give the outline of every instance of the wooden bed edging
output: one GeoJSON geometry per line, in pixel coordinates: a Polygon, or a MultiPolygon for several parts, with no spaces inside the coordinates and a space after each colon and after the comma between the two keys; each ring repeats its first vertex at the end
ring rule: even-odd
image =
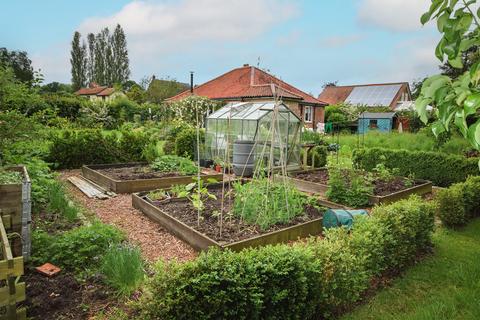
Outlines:
{"type": "Polygon", "coordinates": [[[132,203],[133,207],[141,211],[154,221],[160,224],[170,232],[189,244],[197,251],[205,250],[211,247],[217,247],[223,249],[229,248],[234,251],[239,251],[245,248],[262,246],[270,244],[284,243],[302,238],[321,234],[323,229],[322,222],[322,218],[315,219],[311,221],[274,231],[235,242],[226,244],[221,244],[185,224],[179,220],[169,215],[146,199],[146,197],[140,193],[134,193],[132,196],[132,203]]]}
{"type": "MultiPolygon", "coordinates": [[[[387,195],[383,196],[369,195],[369,202],[371,205],[388,204],[408,197],[413,194],[421,195],[432,192],[432,182],[424,180],[417,180],[421,184],[387,195]]],[[[325,195],[329,185],[318,183],[312,182],[295,178],[296,173],[306,173],[324,170],[328,170],[325,168],[318,168],[320,169],[315,169],[299,171],[295,171],[291,173],[294,176],[285,177],[295,185],[297,189],[304,192],[325,195]]]]}
{"type": "MultiPolygon", "coordinates": [[[[132,193],[170,187],[174,185],[191,183],[196,176],[183,176],[146,179],[124,180],[116,180],[98,171],[99,169],[120,168],[129,167],[139,165],[145,165],[148,163],[139,162],[134,163],[107,164],[87,165],[82,166],[82,175],[105,189],[118,193],[132,193]]],[[[204,181],[211,179],[215,179],[221,181],[223,180],[223,173],[216,173],[214,174],[202,174],[200,178],[204,181]]]]}

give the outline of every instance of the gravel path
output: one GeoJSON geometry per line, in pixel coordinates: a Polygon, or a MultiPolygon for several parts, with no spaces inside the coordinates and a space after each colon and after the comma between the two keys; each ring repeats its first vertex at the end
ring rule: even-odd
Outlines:
{"type": "MultiPolygon", "coordinates": [[[[91,199],[86,196],[72,184],[67,181],[66,185],[69,191],[77,201],[94,214],[104,223],[115,225],[126,233],[130,242],[139,245],[143,255],[147,260],[153,262],[160,258],[167,260],[187,261],[195,258],[197,254],[190,246],[166,231],[158,224],[150,220],[142,213],[131,206],[131,194],[120,194],[113,198],[105,200],[91,199]]],[[[65,181],[69,177],[75,175],[80,175],[80,170],[66,170],[60,172],[61,179],[65,181]]]]}

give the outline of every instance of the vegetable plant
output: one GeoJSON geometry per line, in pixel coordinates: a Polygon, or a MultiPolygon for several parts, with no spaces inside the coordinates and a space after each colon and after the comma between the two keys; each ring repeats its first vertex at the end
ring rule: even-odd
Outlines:
{"type": "Polygon", "coordinates": [[[173,155],[165,155],[160,157],[159,157],[151,164],[151,168],[155,171],[162,172],[178,172],[183,175],[192,175],[197,173],[198,169],[194,162],[188,159],[181,157],[173,155]]]}

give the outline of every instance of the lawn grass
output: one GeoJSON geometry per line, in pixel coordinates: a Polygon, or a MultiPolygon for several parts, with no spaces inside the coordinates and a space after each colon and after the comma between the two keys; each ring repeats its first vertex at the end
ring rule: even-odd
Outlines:
{"type": "Polygon", "coordinates": [[[410,269],[400,278],[395,280],[392,286],[383,290],[373,297],[371,301],[343,317],[342,320],[383,319],[433,319],[437,320],[446,319],[480,319],[480,219],[476,219],[463,230],[459,231],[448,231],[440,228],[434,235],[435,251],[433,255],[410,269]]]}

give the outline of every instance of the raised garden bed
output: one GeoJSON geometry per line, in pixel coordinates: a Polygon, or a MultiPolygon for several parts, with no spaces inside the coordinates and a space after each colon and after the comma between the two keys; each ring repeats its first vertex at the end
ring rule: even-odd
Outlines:
{"type": "MultiPolygon", "coordinates": [[[[387,204],[406,198],[413,194],[421,195],[433,192],[432,191],[432,184],[430,181],[415,179],[412,186],[406,186],[404,182],[405,178],[397,177],[389,183],[379,180],[374,180],[373,182],[374,194],[369,196],[369,202],[371,205],[380,204],[387,204]]],[[[290,171],[288,180],[295,184],[295,185],[300,191],[324,195],[328,188],[328,182],[329,176],[327,168],[320,168],[318,169],[314,169],[291,172],[290,171]]]]}
{"type": "MultiPolygon", "coordinates": [[[[153,190],[161,188],[167,188],[174,185],[191,183],[196,176],[190,175],[184,175],[174,172],[167,173],[151,171],[147,163],[124,163],[120,164],[110,164],[86,165],[82,167],[82,175],[105,189],[118,193],[130,193],[153,190]]],[[[212,179],[219,181],[223,181],[223,174],[210,171],[206,169],[201,173],[201,179],[205,181],[212,179]]]]}
{"type": "MultiPolygon", "coordinates": [[[[218,200],[210,199],[206,201],[200,225],[197,225],[197,211],[188,199],[182,198],[169,198],[158,201],[150,199],[147,192],[132,194],[132,205],[141,211],[153,220],[159,223],[169,231],[189,244],[196,250],[204,250],[210,247],[228,248],[235,251],[250,247],[256,247],[270,244],[283,243],[298,239],[321,234],[322,230],[322,219],[323,211],[306,204],[304,214],[294,218],[289,223],[271,226],[265,230],[261,230],[258,226],[246,223],[236,216],[225,214],[223,220],[223,231],[221,237],[219,233],[218,218],[214,213],[221,211],[221,183],[209,187],[209,192],[217,196],[218,200]]],[[[225,211],[228,213],[233,204],[233,196],[225,196],[224,201],[225,211]]]]}

